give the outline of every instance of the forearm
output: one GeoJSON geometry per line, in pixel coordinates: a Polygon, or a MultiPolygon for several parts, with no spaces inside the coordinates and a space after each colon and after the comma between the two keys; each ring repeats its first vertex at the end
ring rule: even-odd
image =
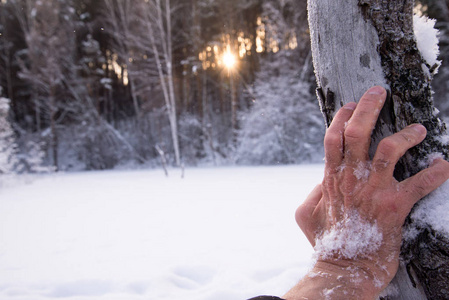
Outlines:
{"type": "Polygon", "coordinates": [[[313,269],[295,286],[289,292],[283,296],[284,299],[289,300],[320,299],[361,299],[372,300],[376,298],[380,292],[379,288],[373,287],[373,282],[376,279],[362,268],[351,266],[346,266],[322,262],[317,262],[313,269]]]}

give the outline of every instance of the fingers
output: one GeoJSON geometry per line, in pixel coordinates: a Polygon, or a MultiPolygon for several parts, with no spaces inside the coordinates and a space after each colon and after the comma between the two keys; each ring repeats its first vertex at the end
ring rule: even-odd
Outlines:
{"type": "Polygon", "coordinates": [[[328,129],[327,129],[324,141],[325,153],[326,168],[327,172],[334,173],[337,169],[343,162],[343,148],[344,142],[343,137],[343,133],[348,122],[352,115],[357,104],[353,102],[351,102],[342,107],[337,113],[328,129]]]}
{"type": "Polygon", "coordinates": [[[406,201],[409,206],[409,210],[406,212],[408,213],[415,203],[428,194],[437,188],[447,180],[449,179],[449,162],[441,159],[438,159],[428,168],[409,178],[400,183],[400,185],[403,189],[405,191],[404,196],[404,201],[406,201]]]}
{"type": "Polygon", "coordinates": [[[344,143],[345,151],[345,158],[347,163],[350,164],[356,165],[361,161],[366,161],[368,158],[368,152],[370,144],[372,130],[373,130],[380,112],[386,99],[387,94],[385,89],[379,86],[375,86],[367,91],[362,97],[357,106],[349,122],[344,134],[345,144],[344,143]]]}
{"type": "Polygon", "coordinates": [[[424,140],[426,133],[426,129],[424,126],[417,124],[413,124],[393,135],[383,139],[378,145],[372,164],[372,168],[373,172],[371,174],[370,179],[373,185],[377,186],[388,183],[390,182],[393,175],[396,164],[405,153],[409,149],[417,145],[424,140]]]}

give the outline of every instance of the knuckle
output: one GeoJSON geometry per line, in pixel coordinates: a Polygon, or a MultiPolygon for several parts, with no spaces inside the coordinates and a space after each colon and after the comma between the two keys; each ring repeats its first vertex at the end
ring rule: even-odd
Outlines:
{"type": "Polygon", "coordinates": [[[422,186],[427,189],[431,188],[435,185],[436,179],[434,175],[430,172],[424,172],[421,177],[422,186]]]}
{"type": "Polygon", "coordinates": [[[391,165],[391,161],[388,160],[383,158],[378,158],[380,159],[375,159],[372,163],[372,167],[374,171],[379,172],[380,172],[386,169],[391,165]]]}
{"type": "Polygon", "coordinates": [[[415,194],[420,198],[422,198],[426,196],[431,190],[433,190],[436,180],[435,176],[429,172],[423,172],[419,178],[419,184],[415,184],[414,190],[415,194]]]}
{"type": "Polygon", "coordinates": [[[404,131],[402,131],[398,133],[399,137],[401,137],[401,140],[407,144],[415,144],[417,139],[417,137],[412,133],[404,131]]]}
{"type": "Polygon", "coordinates": [[[325,148],[332,147],[341,147],[342,143],[342,139],[341,136],[331,132],[329,132],[325,135],[324,142],[325,148]]]}
{"type": "Polygon", "coordinates": [[[345,138],[345,139],[352,140],[356,140],[361,139],[364,137],[364,133],[365,133],[362,127],[360,126],[355,126],[355,124],[352,124],[347,127],[344,134],[345,138]]]}
{"type": "Polygon", "coordinates": [[[395,158],[397,155],[398,147],[398,143],[392,138],[385,138],[379,143],[378,147],[378,151],[386,158],[395,158]]]}
{"type": "Polygon", "coordinates": [[[414,193],[416,194],[417,198],[421,199],[422,198],[427,195],[426,190],[423,185],[417,185],[416,187],[415,185],[414,193]]]}

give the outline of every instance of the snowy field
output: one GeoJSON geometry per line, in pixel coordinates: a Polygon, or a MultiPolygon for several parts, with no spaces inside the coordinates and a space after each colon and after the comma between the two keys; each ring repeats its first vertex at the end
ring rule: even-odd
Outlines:
{"type": "Polygon", "coordinates": [[[186,169],[185,179],[181,179],[180,170],[171,170],[170,177],[166,178],[161,170],[139,171],[115,171],[52,175],[36,179],[32,182],[5,188],[0,191],[0,300],[16,300],[67,299],[74,300],[131,300],[138,299],[161,300],[239,300],[263,294],[281,295],[297,282],[311,266],[312,248],[295,224],[294,215],[296,208],[322,177],[322,164],[304,166],[211,168],[186,169]]]}

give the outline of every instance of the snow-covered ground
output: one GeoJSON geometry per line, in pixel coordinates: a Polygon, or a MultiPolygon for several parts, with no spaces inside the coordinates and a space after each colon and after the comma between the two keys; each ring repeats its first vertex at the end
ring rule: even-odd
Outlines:
{"type": "Polygon", "coordinates": [[[151,300],[223,300],[244,299],[262,294],[281,295],[299,280],[311,265],[312,249],[294,222],[294,211],[308,193],[322,178],[322,165],[299,166],[210,168],[186,169],[185,179],[181,179],[180,170],[171,170],[170,177],[166,178],[161,170],[139,171],[115,171],[53,175],[37,179],[30,183],[7,188],[0,191],[0,300],[36,300],[60,298],[75,300],[126,300],[142,299],[151,300]]]}

